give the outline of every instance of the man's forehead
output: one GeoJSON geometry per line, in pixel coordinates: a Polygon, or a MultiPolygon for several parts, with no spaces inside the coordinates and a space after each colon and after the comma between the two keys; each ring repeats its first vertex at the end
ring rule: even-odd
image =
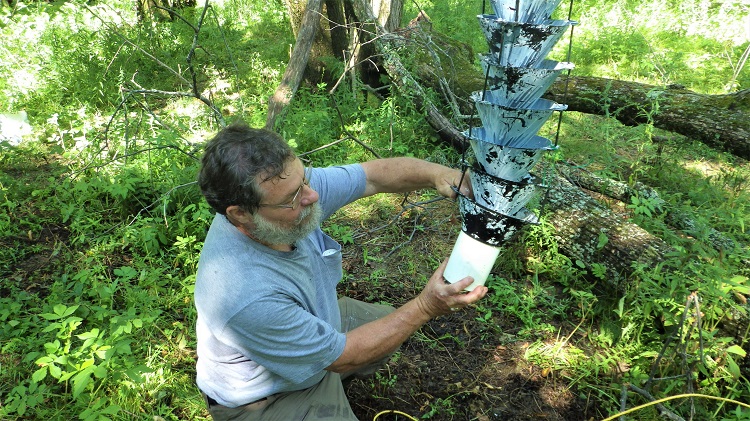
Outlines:
{"type": "Polygon", "coordinates": [[[266,184],[271,184],[275,185],[286,179],[290,177],[297,172],[297,168],[304,167],[302,164],[300,159],[295,157],[296,158],[286,161],[282,171],[278,174],[269,178],[269,174],[266,172],[260,174],[261,185],[266,184]]]}

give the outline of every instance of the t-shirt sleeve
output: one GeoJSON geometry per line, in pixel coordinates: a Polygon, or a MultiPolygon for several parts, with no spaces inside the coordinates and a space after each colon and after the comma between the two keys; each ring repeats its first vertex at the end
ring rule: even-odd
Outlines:
{"type": "Polygon", "coordinates": [[[360,164],[349,164],[351,165],[329,167],[327,168],[313,168],[310,183],[312,188],[316,190],[319,194],[321,207],[322,207],[324,219],[327,218],[342,207],[362,197],[365,191],[366,183],[366,176],[364,170],[360,164]]]}
{"type": "Polygon", "coordinates": [[[221,334],[223,340],[230,344],[243,354],[280,376],[295,384],[302,383],[319,373],[334,362],[343,352],[346,340],[346,336],[324,321],[305,310],[301,305],[291,298],[282,294],[277,294],[264,297],[251,303],[252,307],[238,313],[228,321],[221,334]]]}

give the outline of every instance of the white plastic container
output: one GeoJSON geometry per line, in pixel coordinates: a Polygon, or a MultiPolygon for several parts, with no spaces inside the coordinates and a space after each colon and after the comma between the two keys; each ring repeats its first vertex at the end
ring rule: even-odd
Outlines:
{"type": "Polygon", "coordinates": [[[463,279],[467,276],[472,276],[475,281],[464,290],[470,291],[480,285],[484,285],[499,254],[500,248],[495,246],[488,245],[473,238],[461,231],[456,242],[443,275],[446,281],[450,283],[454,283],[463,279]]]}

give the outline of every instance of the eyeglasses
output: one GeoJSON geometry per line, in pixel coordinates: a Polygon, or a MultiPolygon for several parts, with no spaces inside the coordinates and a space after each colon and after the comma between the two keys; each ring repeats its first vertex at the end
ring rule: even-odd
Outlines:
{"type": "Polygon", "coordinates": [[[280,208],[296,210],[299,206],[301,202],[301,193],[304,187],[309,185],[309,174],[310,176],[312,171],[312,167],[310,164],[303,172],[303,179],[301,184],[295,193],[290,202],[283,204],[259,204],[260,207],[280,208]]]}

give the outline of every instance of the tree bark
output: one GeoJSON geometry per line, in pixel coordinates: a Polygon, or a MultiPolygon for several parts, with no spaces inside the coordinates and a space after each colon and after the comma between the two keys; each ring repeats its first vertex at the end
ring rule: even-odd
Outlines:
{"type": "MultiPolygon", "coordinates": [[[[693,92],[676,85],[664,87],[633,82],[594,77],[570,76],[562,74],[543,97],[568,106],[568,111],[611,116],[627,125],[636,125],[651,122],[655,127],[677,133],[702,142],[712,147],[725,150],[744,159],[750,159],[750,89],[723,95],[706,95],[693,92]]],[[[473,53],[467,58],[467,54],[452,54],[451,68],[446,68],[431,56],[424,54],[425,45],[413,45],[413,54],[418,63],[413,67],[414,77],[424,85],[438,91],[445,89],[438,75],[449,81],[453,95],[462,105],[462,114],[473,114],[473,105],[466,100],[472,92],[484,89],[484,75],[480,67],[475,62],[473,53]]],[[[434,31],[422,36],[441,42],[432,49],[448,46],[434,31]]],[[[423,28],[412,28],[411,39],[416,37],[415,31],[428,31],[423,28]]],[[[464,46],[465,51],[470,51],[470,47],[464,46]]]]}
{"type": "Polygon", "coordinates": [[[568,110],[592,114],[610,115],[627,125],[634,125],[653,122],[654,126],[698,140],[712,147],[725,150],[744,159],[750,159],[750,89],[723,95],[702,95],[677,86],[662,87],[631,82],[592,77],[572,77],[568,80],[560,77],[543,97],[567,104],[568,110]]]}
{"type": "Polygon", "coordinates": [[[288,105],[299,86],[310,55],[311,48],[317,31],[317,22],[319,22],[322,0],[309,0],[303,16],[302,21],[291,57],[284,74],[281,83],[269,100],[269,108],[265,127],[270,130],[273,130],[277,118],[283,109],[288,105]]]}
{"type": "Polygon", "coordinates": [[[175,11],[187,7],[196,7],[196,0],[136,0],[136,9],[139,22],[150,19],[165,20],[174,20],[175,16],[175,11]]]}
{"type": "Polygon", "coordinates": [[[715,229],[697,221],[687,213],[676,209],[670,209],[657,191],[639,182],[632,186],[615,180],[604,178],[575,166],[564,165],[557,168],[565,178],[579,186],[593,192],[597,192],[624,203],[630,203],[633,197],[649,200],[664,214],[664,219],[667,224],[683,232],[687,236],[699,238],[705,236],[705,240],[716,250],[722,252],[731,252],[739,246],[735,241],[715,229]]]}
{"type": "MultiPolygon", "coordinates": [[[[277,117],[289,103],[299,86],[303,78],[315,82],[331,80],[320,57],[331,56],[347,60],[347,66],[360,69],[360,75],[365,77],[373,73],[377,73],[378,63],[372,58],[374,50],[371,41],[376,31],[368,31],[356,17],[352,0],[325,0],[325,15],[322,9],[323,0],[285,0],[293,32],[296,38],[295,46],[280,85],[269,100],[269,110],[266,122],[266,128],[271,130],[275,126],[277,117]]],[[[372,11],[376,7],[375,20],[388,29],[397,29],[402,15],[403,0],[366,0],[360,9],[372,11]]]]}
{"type": "Polygon", "coordinates": [[[580,261],[589,271],[596,265],[601,265],[606,271],[605,280],[610,287],[620,288],[633,273],[635,264],[650,267],[656,266],[672,248],[662,240],[629,221],[629,214],[625,212],[619,214],[603,204],[564,177],[558,176],[549,181],[542,211],[548,223],[554,227],[554,235],[561,253],[574,261],[580,261]]]}

